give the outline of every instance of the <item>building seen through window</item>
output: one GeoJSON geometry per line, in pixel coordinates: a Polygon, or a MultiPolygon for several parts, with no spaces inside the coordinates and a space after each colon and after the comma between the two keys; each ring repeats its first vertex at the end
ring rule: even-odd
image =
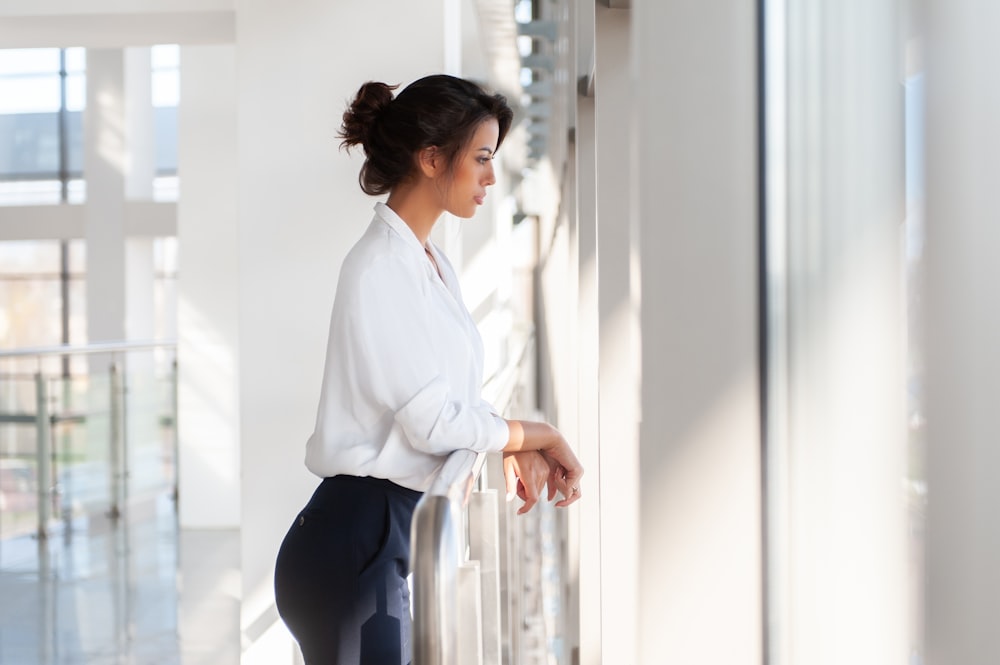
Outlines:
{"type": "MultiPolygon", "coordinates": [[[[0,49],[0,226],[6,221],[5,207],[86,204],[86,177],[87,49],[75,48],[0,49]]],[[[83,238],[71,240],[0,240],[0,349],[87,343],[86,294],[86,244],[83,238]]],[[[148,142],[153,151],[152,196],[153,201],[175,201],[178,195],[177,158],[177,110],[180,93],[180,48],[176,45],[161,45],[148,48],[152,140],[148,142]]],[[[172,336],[177,244],[175,236],[154,239],[154,315],[157,335],[172,336]]]]}

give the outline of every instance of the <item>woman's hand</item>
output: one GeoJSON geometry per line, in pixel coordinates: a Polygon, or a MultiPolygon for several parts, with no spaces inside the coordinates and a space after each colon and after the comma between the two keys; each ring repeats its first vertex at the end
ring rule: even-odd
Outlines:
{"type": "Polygon", "coordinates": [[[564,438],[556,431],[558,436],[555,444],[541,451],[549,466],[549,476],[548,480],[550,501],[556,489],[565,497],[556,503],[556,507],[564,507],[576,502],[581,496],[580,481],[584,472],[581,464],[564,438]]]}
{"type": "Polygon", "coordinates": [[[569,506],[581,497],[580,480],[583,474],[583,467],[560,432],[549,424],[540,422],[507,420],[510,436],[503,452],[517,454],[532,451],[540,452],[549,465],[547,480],[551,497],[554,488],[563,494],[564,499],[555,504],[560,507],[569,506]]]}
{"type": "MultiPolygon", "coordinates": [[[[512,499],[514,495],[519,497],[526,503],[518,510],[518,514],[525,514],[537,503],[542,491],[551,476],[551,468],[547,458],[535,450],[515,453],[504,453],[503,464],[508,500],[512,499]]],[[[556,492],[555,484],[549,484],[548,500],[552,501],[556,492]]]]}

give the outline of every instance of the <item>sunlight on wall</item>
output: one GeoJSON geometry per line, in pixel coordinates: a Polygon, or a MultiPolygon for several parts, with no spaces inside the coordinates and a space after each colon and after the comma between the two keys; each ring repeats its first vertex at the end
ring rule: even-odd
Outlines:
{"type": "MultiPolygon", "coordinates": [[[[759,613],[760,595],[748,588],[747,580],[757,579],[760,561],[744,554],[720,562],[719,552],[746,553],[746,544],[759,540],[758,506],[746,505],[745,497],[758,495],[757,474],[747,472],[747,464],[753,464],[756,455],[757,379],[755,368],[749,365],[715,390],[709,402],[689,417],[686,427],[674,433],[662,432],[643,435],[640,509],[644,526],[640,556],[644,561],[642,571],[654,571],[658,579],[642,579],[642,584],[666,591],[653,609],[645,605],[642,626],[659,626],[655,641],[672,643],[672,653],[686,653],[685,662],[698,663],[705,644],[712,644],[713,662],[748,662],[748,654],[760,653],[760,637],[748,620],[739,632],[728,631],[732,626],[715,620],[721,608],[732,608],[734,603],[744,606],[747,618],[759,613]],[[715,627],[728,629],[724,635],[717,634],[715,627]],[[670,528],[656,528],[657,523],[670,528]]],[[[652,638],[640,637],[646,643],[652,638]]]]}
{"type": "Polygon", "coordinates": [[[97,153],[115,173],[124,173],[124,158],[126,154],[124,118],[121,110],[123,101],[118,97],[122,94],[120,90],[113,91],[100,89],[95,92],[95,98],[98,114],[103,120],[100,133],[97,138],[97,153]]]}
{"type": "Polygon", "coordinates": [[[240,477],[238,367],[232,342],[212,326],[187,298],[180,296],[178,304],[178,326],[180,333],[178,344],[179,381],[178,403],[180,503],[181,523],[187,526],[238,526],[240,517],[240,477]]]}

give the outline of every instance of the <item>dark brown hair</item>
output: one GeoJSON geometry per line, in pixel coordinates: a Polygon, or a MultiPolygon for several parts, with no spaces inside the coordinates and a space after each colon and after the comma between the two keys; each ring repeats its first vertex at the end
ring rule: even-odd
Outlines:
{"type": "Polygon", "coordinates": [[[385,194],[409,176],[416,167],[415,155],[422,149],[433,146],[443,153],[449,172],[462,149],[466,146],[481,123],[494,117],[499,123],[498,149],[511,125],[513,114],[503,95],[490,94],[471,81],[447,75],[431,75],[412,82],[393,99],[392,91],[399,87],[371,81],[363,84],[345,112],[338,137],[343,139],[340,147],[348,149],[357,145],[362,146],[366,159],[359,175],[360,188],[369,195],[385,194]]]}

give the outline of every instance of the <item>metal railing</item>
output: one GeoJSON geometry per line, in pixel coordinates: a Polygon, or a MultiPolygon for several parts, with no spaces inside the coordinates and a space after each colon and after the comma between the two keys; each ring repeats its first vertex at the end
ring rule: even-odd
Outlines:
{"type": "MultiPolygon", "coordinates": [[[[84,503],[100,503],[100,511],[113,520],[119,519],[126,507],[134,461],[129,457],[137,451],[144,454],[140,484],[163,486],[164,462],[172,467],[176,458],[176,435],[165,443],[148,429],[167,429],[176,434],[176,343],[172,341],[114,342],[0,350],[0,469],[5,473],[0,479],[0,513],[8,524],[0,524],[0,536],[17,535],[23,530],[25,517],[35,512],[37,538],[47,539],[54,515],[58,512],[66,523],[84,503]],[[142,445],[130,445],[130,432],[138,433],[140,422],[154,423],[144,431],[142,445]],[[85,372],[70,372],[67,358],[88,362],[85,372]],[[142,355],[142,351],[168,356],[159,360],[142,355]],[[34,501],[30,501],[25,488],[34,485],[34,501]],[[33,400],[28,399],[28,381],[34,385],[33,400]],[[170,368],[154,376],[165,360],[170,368]],[[134,381],[129,384],[129,357],[134,381]],[[34,437],[23,428],[34,425],[34,437]]],[[[176,492],[176,473],[171,471],[173,488],[176,492]]]]}
{"type": "MultiPolygon", "coordinates": [[[[449,455],[432,485],[417,505],[411,526],[411,564],[413,579],[413,665],[501,665],[502,653],[511,651],[509,604],[502,599],[511,572],[506,565],[510,536],[506,527],[500,489],[487,487],[486,474],[495,486],[503,483],[500,454],[486,455],[459,449],[449,455]]],[[[509,417],[530,408],[524,395],[532,390],[533,370],[529,362],[534,343],[533,334],[525,333],[517,343],[507,366],[487,383],[483,394],[500,412],[509,417]]]]}
{"type": "Polygon", "coordinates": [[[467,502],[485,456],[462,449],[450,455],[432,486],[421,499],[413,516],[411,557],[413,570],[414,655],[413,662],[417,665],[470,662],[459,657],[459,615],[459,585],[466,586],[469,572],[463,569],[462,539],[459,532],[462,522],[461,509],[467,502]]]}

